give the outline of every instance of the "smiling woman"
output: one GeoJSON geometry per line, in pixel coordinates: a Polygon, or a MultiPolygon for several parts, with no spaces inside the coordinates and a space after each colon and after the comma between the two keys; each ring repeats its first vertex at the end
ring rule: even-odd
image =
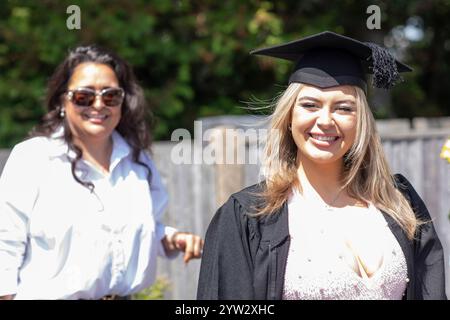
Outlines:
{"type": "Polygon", "coordinates": [[[356,91],[353,87],[347,86],[342,86],[320,90],[312,86],[304,85],[299,91],[295,105],[292,111],[292,125],[291,123],[292,136],[298,149],[298,157],[303,156],[305,161],[309,159],[316,162],[327,161],[339,159],[348,151],[353,144],[355,139],[357,122],[355,105],[356,101],[356,91]]]}
{"type": "Polygon", "coordinates": [[[14,147],[2,173],[0,182],[0,298],[31,299],[126,299],[131,295],[151,285],[155,279],[157,255],[168,258],[175,257],[180,251],[184,252],[184,262],[200,257],[203,241],[199,236],[166,226],[160,221],[169,200],[159,174],[148,151],[151,144],[151,137],[146,118],[146,102],[129,65],[115,54],[95,46],[75,48],[56,70],[49,82],[47,97],[47,113],[28,139],[14,147]]]}
{"type": "Polygon", "coordinates": [[[376,86],[388,89],[398,81],[400,72],[412,70],[395,59],[383,48],[330,32],[318,34],[274,47],[257,50],[252,53],[296,61],[296,65],[289,79],[289,86],[276,103],[271,119],[262,166],[265,180],[233,195],[217,212],[210,224],[206,236],[198,289],[198,298],[206,299],[445,299],[443,253],[428,212],[423,202],[405,177],[390,172],[366,97],[367,86],[366,75],[373,72],[376,86]]]}
{"type": "Polygon", "coordinates": [[[104,128],[107,137],[119,123],[123,98],[123,89],[119,87],[118,80],[114,72],[109,66],[95,63],[82,63],[75,68],[68,86],[67,97],[69,103],[65,103],[65,110],[72,130],[77,136],[84,133],[89,136],[95,137],[102,134],[95,131],[89,132],[95,128],[99,129],[104,128]],[[86,125],[90,123],[102,125],[100,126],[85,127],[83,131],[83,124],[86,125]],[[96,99],[99,95],[100,99],[96,99]]]}
{"type": "Polygon", "coordinates": [[[73,135],[74,143],[84,150],[91,163],[94,163],[98,168],[107,173],[108,169],[109,160],[112,150],[112,144],[109,138],[121,119],[121,107],[123,99],[123,90],[118,85],[118,80],[113,70],[107,65],[87,62],[79,64],[75,69],[68,85],[67,98],[63,103],[62,114],[65,113],[69,127],[73,135]],[[102,99],[97,99],[96,92],[102,92],[98,95],[102,99]],[[98,156],[91,156],[94,152],[98,156]],[[86,150],[91,146],[91,150],[86,150]],[[110,98],[115,95],[118,97],[110,98]]]}

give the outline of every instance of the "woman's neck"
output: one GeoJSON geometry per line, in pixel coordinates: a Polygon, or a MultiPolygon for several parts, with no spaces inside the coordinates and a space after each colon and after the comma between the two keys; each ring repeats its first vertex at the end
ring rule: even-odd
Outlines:
{"type": "Polygon", "coordinates": [[[343,167],[343,163],[339,161],[323,164],[312,161],[308,159],[301,159],[298,164],[297,169],[298,178],[303,190],[303,194],[319,194],[324,201],[333,201],[340,190],[342,184],[341,180],[343,167]]]}
{"type": "Polygon", "coordinates": [[[83,153],[83,159],[87,161],[96,167],[100,171],[105,174],[109,173],[110,162],[113,146],[112,136],[105,139],[84,139],[74,138],[74,143],[79,147],[80,147],[83,153]]]}

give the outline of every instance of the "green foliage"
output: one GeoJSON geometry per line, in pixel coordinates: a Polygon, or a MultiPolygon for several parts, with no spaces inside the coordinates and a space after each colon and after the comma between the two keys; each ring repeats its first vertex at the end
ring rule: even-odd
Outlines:
{"type": "Polygon", "coordinates": [[[137,293],[132,296],[132,300],[160,300],[165,299],[165,293],[170,289],[171,285],[169,280],[165,278],[161,277],[158,277],[155,283],[151,286],[137,293]]]}
{"type": "Polygon", "coordinates": [[[10,0],[0,2],[0,147],[10,147],[23,138],[44,113],[45,88],[47,80],[70,49],[78,45],[95,43],[114,49],[133,66],[158,121],[154,133],[156,139],[168,139],[173,130],[180,127],[192,129],[194,120],[203,116],[246,113],[242,107],[254,96],[261,100],[270,99],[280,91],[286,83],[291,64],[263,57],[251,57],[248,53],[254,48],[276,44],[326,29],[365,39],[379,33],[386,35],[393,27],[404,24],[409,17],[415,15],[422,16],[427,36],[408,51],[406,62],[415,68],[415,72],[393,93],[391,106],[380,114],[388,116],[440,116],[449,114],[447,104],[450,99],[449,54],[448,46],[450,0],[407,1],[403,0],[392,2],[347,0],[343,1],[312,0],[308,1],[268,1],[260,0],[242,1],[234,0],[222,1],[154,0],[150,1],[106,0],[88,1],[48,0],[38,1],[10,0]],[[372,4],[378,4],[382,12],[382,31],[371,31],[366,28],[366,8],[372,4]],[[67,6],[77,4],[81,9],[81,30],[67,30],[67,6]]]}

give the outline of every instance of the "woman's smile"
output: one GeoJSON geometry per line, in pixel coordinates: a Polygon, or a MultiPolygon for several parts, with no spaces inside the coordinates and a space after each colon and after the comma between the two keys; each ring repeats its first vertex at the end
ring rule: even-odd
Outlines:
{"type": "Polygon", "coordinates": [[[82,116],[83,119],[90,122],[90,123],[100,125],[104,123],[109,117],[108,115],[104,114],[95,114],[83,113],[82,116]]]}
{"type": "Polygon", "coordinates": [[[341,139],[341,137],[337,135],[329,135],[317,134],[309,133],[309,140],[317,147],[321,149],[326,149],[338,143],[341,139]]]}

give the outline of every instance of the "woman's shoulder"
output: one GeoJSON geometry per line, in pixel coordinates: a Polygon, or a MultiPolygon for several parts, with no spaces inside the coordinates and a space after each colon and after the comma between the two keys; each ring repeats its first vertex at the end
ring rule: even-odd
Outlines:
{"type": "Polygon", "coordinates": [[[247,214],[254,212],[254,208],[260,206],[262,199],[259,194],[263,189],[263,183],[261,182],[245,188],[237,192],[232,194],[225,203],[223,203],[217,211],[215,217],[219,220],[225,219],[225,222],[231,216],[238,220],[247,220],[250,216],[247,214]]]}
{"type": "Polygon", "coordinates": [[[261,205],[261,198],[258,194],[263,190],[265,183],[261,182],[245,188],[231,195],[228,199],[216,212],[209,225],[207,234],[221,234],[227,238],[227,233],[222,234],[222,230],[232,230],[237,227],[240,230],[256,230],[258,229],[257,225],[261,222],[259,218],[250,214],[255,213],[255,205],[257,206],[261,205]]]}
{"type": "Polygon", "coordinates": [[[393,175],[395,181],[397,185],[397,186],[401,187],[405,187],[410,184],[407,178],[403,175],[399,173],[393,175]]]}
{"type": "Polygon", "coordinates": [[[67,145],[61,141],[56,140],[45,136],[35,136],[18,143],[12,148],[7,160],[10,164],[15,163],[20,166],[33,167],[40,166],[43,162],[47,162],[51,157],[65,154],[67,150],[67,145]]]}
{"type": "Polygon", "coordinates": [[[265,189],[265,181],[262,181],[247,187],[231,195],[229,200],[238,202],[243,208],[248,209],[260,206],[264,201],[264,200],[261,194],[265,189]]]}
{"type": "Polygon", "coordinates": [[[416,192],[414,188],[408,179],[403,175],[399,173],[393,175],[394,180],[396,188],[404,194],[407,198],[411,199],[413,193],[417,193],[416,192]]]}
{"type": "Polygon", "coordinates": [[[394,177],[396,186],[402,193],[410,204],[412,208],[415,213],[417,218],[427,221],[431,220],[430,215],[426,206],[424,202],[418,193],[410,182],[406,177],[401,174],[395,174],[394,177]]]}
{"type": "Polygon", "coordinates": [[[43,168],[48,168],[49,159],[48,154],[50,147],[48,139],[45,137],[32,137],[16,144],[11,150],[1,173],[2,179],[22,181],[21,178],[26,179],[28,184],[35,178],[36,179],[47,172],[47,170],[43,168]]]}
{"type": "Polygon", "coordinates": [[[43,153],[43,151],[47,150],[49,146],[50,142],[49,142],[47,137],[43,137],[39,136],[37,137],[32,137],[22,141],[13,146],[12,151],[11,149],[11,154],[29,154],[38,155],[43,153]]]}

